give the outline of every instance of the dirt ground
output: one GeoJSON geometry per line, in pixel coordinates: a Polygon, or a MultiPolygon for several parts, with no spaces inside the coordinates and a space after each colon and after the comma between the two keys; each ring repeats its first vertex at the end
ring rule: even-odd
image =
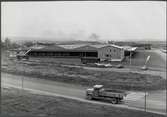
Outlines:
{"type": "Polygon", "coordinates": [[[93,116],[100,117],[131,117],[129,116],[138,117],[163,117],[165,116],[161,115],[140,111],[132,110],[114,107],[109,106],[105,105],[99,105],[87,103],[82,102],[70,99],[59,97],[46,96],[32,93],[27,91],[12,88],[2,88],[2,114],[6,115],[21,116],[27,116],[32,117],[30,116],[41,117],[56,117],[54,116],[63,117],[95,117],[93,116]]]}

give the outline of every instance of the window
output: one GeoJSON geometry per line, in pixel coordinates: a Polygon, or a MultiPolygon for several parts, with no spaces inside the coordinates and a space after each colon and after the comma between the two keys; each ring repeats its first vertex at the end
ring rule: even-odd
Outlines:
{"type": "Polygon", "coordinates": [[[107,54],[104,56],[109,57],[109,55],[107,54]]]}

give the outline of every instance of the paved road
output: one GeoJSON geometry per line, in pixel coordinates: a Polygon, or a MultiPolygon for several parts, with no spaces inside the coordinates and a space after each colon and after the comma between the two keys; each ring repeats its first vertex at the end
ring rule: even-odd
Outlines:
{"type": "MultiPolygon", "coordinates": [[[[74,99],[74,98],[79,99],[86,101],[85,98],[85,91],[87,87],[76,86],[74,85],[68,84],[52,81],[45,80],[41,79],[33,78],[22,76],[13,75],[1,72],[2,84],[2,86],[9,86],[7,85],[18,87],[22,87],[22,80],[24,89],[29,89],[33,90],[42,91],[54,94],[57,94],[70,97],[74,99]]],[[[144,93],[142,92],[132,92],[126,97],[125,102],[125,104],[114,105],[114,106],[130,108],[131,107],[139,108],[143,109],[144,107],[144,97],[143,99],[144,93]]],[[[159,113],[165,113],[166,111],[166,95],[162,95],[160,96],[164,96],[164,99],[154,98],[155,97],[148,93],[147,106],[147,111],[151,111],[159,113]]],[[[159,97],[160,95],[157,95],[155,92],[156,97],[159,97]]],[[[92,103],[95,101],[91,101],[92,103]]],[[[109,104],[107,105],[111,105],[113,104],[109,104]]],[[[163,94],[165,93],[164,91],[163,94]]]]}

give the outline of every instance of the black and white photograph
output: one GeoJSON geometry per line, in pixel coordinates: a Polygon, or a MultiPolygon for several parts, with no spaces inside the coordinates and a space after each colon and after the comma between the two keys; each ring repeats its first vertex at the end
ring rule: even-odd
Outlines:
{"type": "Polygon", "coordinates": [[[166,40],[166,1],[19,1],[7,2],[3,1],[1,4],[1,84],[0,115],[4,116],[17,117],[27,116],[30,117],[164,117],[167,115],[166,106],[166,55],[167,51],[166,40]]]}

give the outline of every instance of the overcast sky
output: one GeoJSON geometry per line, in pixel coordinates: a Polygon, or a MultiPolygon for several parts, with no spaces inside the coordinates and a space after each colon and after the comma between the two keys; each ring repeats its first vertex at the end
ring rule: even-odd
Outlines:
{"type": "Polygon", "coordinates": [[[78,1],[71,1],[69,2],[65,1],[60,2],[1,2],[1,16],[2,26],[1,24],[2,33],[1,31],[3,37],[9,37],[13,36],[18,37],[33,37],[52,38],[56,40],[60,40],[63,38],[74,38],[80,40],[92,40],[88,38],[92,33],[96,33],[99,37],[100,40],[139,40],[143,39],[148,40],[159,40],[164,41],[166,38],[166,2],[150,1],[132,1],[134,2],[126,1],[118,1],[120,2],[112,1],[78,1]]]}

